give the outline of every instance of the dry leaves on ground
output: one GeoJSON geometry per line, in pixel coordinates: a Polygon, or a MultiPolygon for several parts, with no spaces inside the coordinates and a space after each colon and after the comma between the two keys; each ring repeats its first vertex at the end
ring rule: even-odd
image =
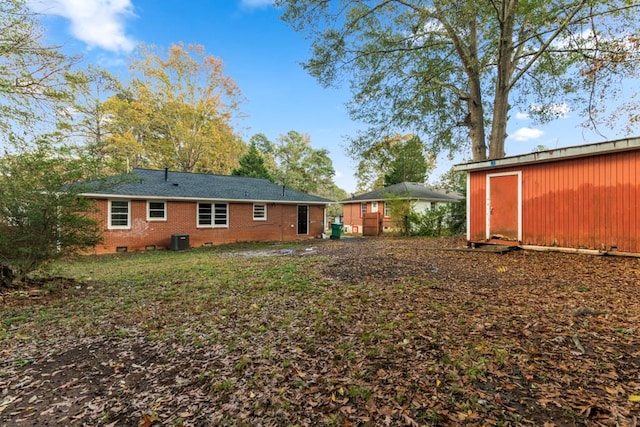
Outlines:
{"type": "Polygon", "coordinates": [[[502,254],[457,250],[460,240],[383,238],[315,242],[271,256],[229,257],[222,251],[159,254],[156,258],[115,258],[68,266],[78,277],[91,275],[91,281],[36,298],[27,294],[6,295],[0,318],[0,424],[5,425],[102,425],[106,426],[201,425],[635,425],[640,411],[640,261],[636,259],[520,251],[502,254]]]}

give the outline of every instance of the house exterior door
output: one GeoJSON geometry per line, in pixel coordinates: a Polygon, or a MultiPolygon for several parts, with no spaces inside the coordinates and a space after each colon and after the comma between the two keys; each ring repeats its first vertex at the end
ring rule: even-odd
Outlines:
{"type": "Polygon", "coordinates": [[[521,171],[509,172],[487,175],[487,199],[486,238],[513,241],[522,241],[521,219],[522,217],[521,208],[522,204],[521,191],[521,171]]]}
{"type": "Polygon", "coordinates": [[[309,209],[308,205],[298,205],[298,221],[297,234],[308,234],[309,213],[309,209]]]}

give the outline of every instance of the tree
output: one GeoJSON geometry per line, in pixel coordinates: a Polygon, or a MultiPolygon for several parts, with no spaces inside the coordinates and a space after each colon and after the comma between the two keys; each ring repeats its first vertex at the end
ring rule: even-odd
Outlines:
{"type": "Polygon", "coordinates": [[[277,182],[303,192],[319,195],[323,194],[333,183],[332,179],[335,173],[328,151],[324,149],[315,149],[310,145],[310,136],[290,130],[286,135],[280,135],[276,143],[265,144],[266,148],[271,150],[270,154],[275,160],[277,167],[274,173],[277,182]]]}
{"type": "Polygon", "coordinates": [[[104,108],[109,116],[110,135],[107,139],[105,150],[116,170],[122,173],[130,172],[132,168],[154,165],[153,150],[150,146],[153,136],[155,116],[152,106],[145,102],[146,93],[138,100],[130,90],[125,90],[111,97],[104,102],[104,108]]]}
{"type": "MultiPolygon", "coordinates": [[[[336,84],[343,75],[349,77],[354,93],[349,106],[351,117],[370,124],[370,129],[352,140],[351,151],[355,155],[367,150],[376,141],[399,130],[412,132],[430,141],[431,151],[459,151],[470,140],[473,160],[504,157],[506,130],[510,110],[516,105],[523,106],[540,120],[551,120],[563,111],[557,107],[564,103],[577,107],[587,119],[587,125],[597,125],[598,113],[623,93],[616,81],[638,77],[640,42],[639,4],[626,0],[489,0],[481,2],[474,0],[383,0],[363,2],[299,0],[276,0],[275,5],[284,7],[283,18],[299,31],[307,31],[312,41],[313,55],[304,67],[325,86],[336,84]]],[[[623,106],[631,115],[635,110],[625,102],[623,106]]]]}
{"type": "Polygon", "coordinates": [[[436,185],[436,187],[447,192],[452,192],[462,194],[466,191],[466,180],[467,176],[466,172],[454,170],[453,167],[446,172],[441,176],[436,185]]]}
{"type": "Polygon", "coordinates": [[[0,94],[3,98],[0,108],[0,125],[4,130],[5,135],[9,134],[8,129],[15,125],[30,127],[44,123],[42,119],[45,112],[56,111],[55,105],[61,100],[67,98],[68,94],[62,82],[63,74],[75,60],[64,55],[57,46],[47,46],[42,43],[43,30],[35,15],[27,9],[26,0],[5,0],[0,3],[0,74],[0,94]]]}
{"type": "Polygon", "coordinates": [[[405,137],[403,141],[396,145],[395,156],[391,161],[389,173],[384,175],[384,187],[403,182],[414,182],[425,183],[428,171],[432,168],[436,160],[432,157],[428,163],[424,153],[424,147],[422,141],[416,136],[405,137]]]}
{"type": "Polygon", "coordinates": [[[258,150],[255,143],[251,143],[248,152],[239,158],[239,167],[233,170],[232,175],[246,176],[250,177],[263,178],[273,182],[274,180],[265,165],[265,160],[258,150]]]}
{"type": "Polygon", "coordinates": [[[452,203],[447,205],[446,212],[447,225],[448,231],[452,234],[462,234],[466,229],[466,203],[467,189],[466,184],[467,174],[463,171],[457,171],[452,168],[442,175],[436,186],[441,190],[450,193],[454,193],[463,197],[458,203],[452,203]]]}
{"type": "Polygon", "coordinates": [[[83,190],[77,183],[90,179],[95,169],[90,161],[75,155],[72,149],[62,146],[50,137],[45,136],[35,140],[35,148],[13,137],[14,152],[0,158],[0,249],[0,264],[10,265],[18,280],[23,280],[27,274],[37,269],[50,260],[95,246],[101,239],[98,223],[92,216],[93,206],[88,199],[78,196],[83,190]]]}
{"type": "Polygon", "coordinates": [[[206,54],[202,46],[177,44],[171,46],[165,54],[162,49],[152,46],[140,46],[139,56],[129,67],[134,76],[128,90],[108,100],[117,130],[111,142],[116,149],[135,141],[136,151],[130,154],[137,162],[152,167],[168,167],[184,171],[195,171],[217,173],[229,173],[237,165],[238,153],[245,150],[244,143],[234,133],[230,122],[237,109],[240,98],[239,90],[233,81],[223,73],[222,60],[206,54]]]}
{"type": "MultiPolygon", "coordinates": [[[[310,145],[310,136],[290,130],[287,134],[279,136],[277,142],[272,142],[263,134],[255,134],[251,139],[251,147],[254,147],[264,161],[264,165],[276,182],[307,193],[333,200],[341,200],[347,198],[348,194],[333,182],[333,177],[335,173],[332,162],[326,149],[315,149],[310,145]]],[[[330,205],[327,215],[336,216],[340,214],[340,208],[336,205],[330,205]]]]}
{"type": "Polygon", "coordinates": [[[411,201],[409,199],[406,195],[401,195],[387,194],[384,202],[388,207],[393,227],[399,231],[401,235],[408,235],[410,231],[409,217],[412,211],[411,201]]]}
{"type": "Polygon", "coordinates": [[[122,86],[119,80],[107,71],[90,65],[86,70],[82,70],[65,74],[66,81],[73,96],[67,113],[59,124],[59,128],[69,131],[71,137],[79,137],[82,141],[86,154],[104,162],[108,159],[107,143],[113,132],[112,118],[107,106],[104,101],[106,97],[112,94],[122,92],[122,86]]]}
{"type": "Polygon", "coordinates": [[[361,154],[356,173],[358,191],[367,191],[405,181],[418,182],[424,182],[428,174],[435,166],[435,156],[425,153],[424,147],[419,138],[413,135],[395,135],[376,143],[361,154]]]}

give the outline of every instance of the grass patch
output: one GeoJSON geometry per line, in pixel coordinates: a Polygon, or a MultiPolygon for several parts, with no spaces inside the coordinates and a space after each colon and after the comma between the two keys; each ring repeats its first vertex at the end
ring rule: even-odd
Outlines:
{"type": "MultiPolygon", "coordinates": [[[[108,423],[140,425],[139,415],[157,412],[163,425],[246,425],[356,425],[367,419],[374,425],[446,425],[466,422],[472,425],[536,425],[553,418],[560,425],[584,422],[580,407],[620,408],[620,414],[631,413],[630,395],[636,395],[632,382],[615,382],[614,378],[632,378],[637,345],[632,320],[638,317],[636,289],[620,283],[631,283],[627,261],[588,259],[583,267],[602,262],[618,263],[605,290],[578,272],[541,253],[499,255],[466,252],[412,250],[405,248],[420,241],[399,239],[390,251],[385,239],[372,239],[368,250],[364,243],[349,243],[351,252],[332,256],[312,253],[263,256],[241,254],[245,250],[304,249],[309,243],[285,245],[252,244],[205,248],[182,252],[156,251],[81,258],[54,264],[54,274],[79,280],[81,286],[61,287],[37,297],[12,298],[0,310],[0,341],[5,359],[0,367],[0,388],[14,391],[68,373],[78,379],[72,390],[88,390],[104,381],[105,390],[115,390],[108,408],[123,408],[122,413],[108,412],[108,423]],[[607,307],[607,316],[574,317],[571,310],[578,305],[607,307]],[[577,327],[586,352],[576,356],[571,339],[577,327]],[[540,261],[559,263],[536,272],[540,261]],[[44,367],[50,368],[49,377],[36,378],[44,367]],[[136,380],[130,384],[108,383],[123,378],[136,380]],[[542,404],[547,389],[554,402],[542,404]],[[577,295],[577,286],[566,284],[583,283],[586,288],[577,295]],[[193,398],[166,400],[166,396],[188,396],[193,398]],[[497,276],[496,265],[509,267],[497,276]],[[183,407],[168,407],[182,401],[183,407]]],[[[35,406],[46,397],[32,390],[20,402],[35,406]]],[[[51,401],[36,409],[29,409],[32,414],[47,414],[51,401]]],[[[95,417],[86,424],[107,423],[95,417]]],[[[15,413],[15,404],[2,414],[15,413]]],[[[571,258],[573,266],[584,258],[571,258]]]]}

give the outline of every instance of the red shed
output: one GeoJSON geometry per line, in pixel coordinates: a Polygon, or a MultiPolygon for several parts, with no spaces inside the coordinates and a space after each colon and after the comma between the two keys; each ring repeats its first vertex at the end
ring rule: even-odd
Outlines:
{"type": "Polygon", "coordinates": [[[533,153],[458,165],[454,169],[467,172],[467,239],[469,243],[488,243],[540,246],[640,254],[640,142],[640,138],[631,138],[533,153]]]}

